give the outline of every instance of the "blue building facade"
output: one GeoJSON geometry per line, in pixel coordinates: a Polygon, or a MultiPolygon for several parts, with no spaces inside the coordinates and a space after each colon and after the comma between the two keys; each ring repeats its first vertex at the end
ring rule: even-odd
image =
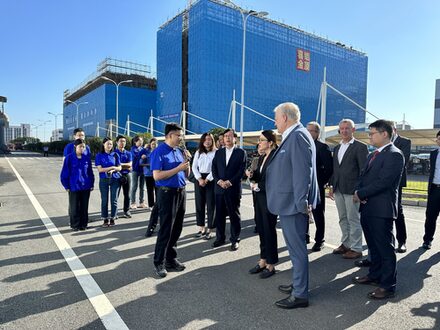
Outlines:
{"type": "MultiPolygon", "coordinates": [[[[161,117],[174,116],[178,122],[183,102],[188,112],[207,119],[223,126],[227,126],[233,93],[235,89],[236,100],[240,103],[241,84],[243,28],[241,14],[237,9],[214,0],[199,0],[187,10],[161,26],[157,34],[157,43],[158,99],[156,116],[161,117]]],[[[368,60],[366,54],[269,19],[250,16],[247,22],[246,46],[245,87],[245,105],[271,118],[275,106],[282,102],[291,101],[296,103],[301,107],[303,123],[316,119],[321,85],[325,66],[327,71],[327,82],[362,106],[366,108],[367,74],[368,60]]],[[[335,125],[343,118],[351,118],[356,123],[364,123],[366,113],[335,92],[329,89],[327,95],[327,112],[326,125],[335,125]]],[[[273,122],[250,112],[245,111],[244,131],[251,131],[274,128],[273,122]]],[[[215,127],[192,116],[187,116],[187,128],[194,132],[201,133],[215,127]]],[[[235,122],[239,125],[239,105],[235,122]]]]}
{"type": "MultiPolygon", "coordinates": [[[[78,110],[78,127],[76,121],[76,114],[77,108],[75,104],[67,103],[64,108],[64,124],[63,139],[67,140],[71,139],[75,128],[80,127],[84,129],[86,136],[97,136],[104,137],[109,135],[108,131],[110,121],[115,125],[116,115],[116,88],[114,84],[106,82],[73,102],[79,104],[78,110]]],[[[131,132],[144,132],[147,130],[137,124],[147,127],[151,111],[156,109],[156,91],[151,89],[129,87],[120,85],[119,88],[118,114],[119,112],[119,133],[125,133],[124,129],[126,126],[128,116],[131,123],[130,128],[131,132]]]]}

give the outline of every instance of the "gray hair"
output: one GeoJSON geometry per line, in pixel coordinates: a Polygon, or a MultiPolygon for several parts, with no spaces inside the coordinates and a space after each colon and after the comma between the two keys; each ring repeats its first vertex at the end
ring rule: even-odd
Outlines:
{"type": "Polygon", "coordinates": [[[321,127],[319,123],[315,121],[310,121],[312,122],[307,123],[307,127],[309,125],[313,125],[316,129],[318,133],[321,132],[321,127]]]}
{"type": "Polygon", "coordinates": [[[349,123],[353,129],[354,127],[355,129],[355,122],[354,124],[353,120],[346,118],[344,119],[343,119],[340,121],[338,126],[342,124],[343,123],[349,123]]]}
{"type": "Polygon", "coordinates": [[[299,107],[294,103],[290,102],[286,102],[278,105],[274,110],[275,114],[278,110],[283,114],[286,115],[288,119],[296,123],[300,121],[301,117],[301,113],[299,107]]]}

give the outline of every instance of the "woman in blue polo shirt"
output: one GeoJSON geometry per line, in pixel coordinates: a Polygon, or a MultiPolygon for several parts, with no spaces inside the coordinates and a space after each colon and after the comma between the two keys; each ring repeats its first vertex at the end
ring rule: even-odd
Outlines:
{"type": "Polygon", "coordinates": [[[75,152],[68,154],[64,160],[62,170],[60,175],[60,179],[63,186],[69,194],[70,225],[73,231],[84,230],[87,228],[88,220],[88,209],[90,193],[94,186],[94,175],[92,169],[92,165],[90,157],[90,153],[85,154],[86,146],[84,140],[78,139],[73,142],[75,152]]]}
{"type": "Polygon", "coordinates": [[[113,151],[113,141],[108,137],[103,139],[100,153],[97,154],[95,160],[95,164],[98,170],[100,179],[99,185],[101,196],[101,217],[103,220],[103,227],[114,226],[117,215],[117,199],[120,186],[119,180],[121,176],[120,172],[122,168],[118,154],[113,151]],[[110,198],[111,210],[110,219],[108,216],[108,195],[110,191],[110,198]]]}
{"type": "Polygon", "coordinates": [[[131,218],[130,207],[130,193],[131,183],[132,161],[132,157],[131,152],[125,149],[126,145],[126,138],[122,135],[116,136],[116,141],[117,147],[115,151],[119,156],[122,168],[121,172],[120,184],[121,186],[119,190],[118,196],[122,189],[124,197],[123,206],[124,218],[131,218]]]}

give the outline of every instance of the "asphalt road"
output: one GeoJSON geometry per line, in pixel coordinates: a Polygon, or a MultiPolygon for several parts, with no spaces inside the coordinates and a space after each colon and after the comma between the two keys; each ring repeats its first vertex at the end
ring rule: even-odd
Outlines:
{"type": "Polygon", "coordinates": [[[189,185],[184,229],[178,244],[179,258],[187,267],[183,273],[171,273],[164,279],[157,279],[153,271],[152,260],[156,237],[144,238],[149,211],[134,211],[132,219],[119,219],[115,228],[101,228],[99,218],[100,199],[97,184],[90,201],[91,229],[84,232],[71,232],[67,215],[67,195],[59,181],[61,158],[22,152],[0,158],[0,329],[95,329],[127,327],[131,329],[344,329],[440,329],[440,298],[439,281],[440,241],[435,239],[432,249],[427,251],[421,249],[425,208],[405,207],[409,237],[407,253],[398,255],[398,289],[396,297],[387,301],[370,301],[366,295],[373,287],[351,285],[351,277],[365,274],[366,270],[355,267],[352,262],[330,253],[339,244],[340,232],[335,204],[327,199],[326,248],[320,252],[310,254],[310,308],[296,310],[280,310],[273,302],[286,297],[276,289],[279,284],[289,284],[291,277],[291,266],[281,231],[277,230],[280,258],[276,276],[263,280],[247,271],[256,264],[259,254],[259,239],[253,232],[253,212],[250,192],[246,190],[242,200],[242,241],[238,252],[230,252],[226,246],[211,250],[210,243],[193,237],[196,232],[192,183],[189,185]],[[12,164],[42,208],[37,211],[12,169],[12,164]],[[85,267],[72,270],[68,262],[85,267]],[[99,296],[89,292],[103,291],[99,296]]]}

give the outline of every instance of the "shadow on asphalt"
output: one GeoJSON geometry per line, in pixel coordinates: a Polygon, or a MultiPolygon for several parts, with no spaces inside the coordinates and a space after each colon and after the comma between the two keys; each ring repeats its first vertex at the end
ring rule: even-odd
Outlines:
{"type": "MultiPolygon", "coordinates": [[[[156,279],[155,290],[150,291],[141,284],[136,287],[146,290],[141,297],[116,308],[129,328],[176,329],[197,322],[206,322],[211,329],[263,328],[282,329],[296,328],[319,329],[337,329],[348,328],[368,318],[383,304],[395,304],[419,292],[423,287],[431,267],[440,263],[440,251],[424,260],[418,261],[426,250],[418,249],[410,252],[398,261],[398,292],[395,298],[387,301],[370,301],[366,295],[373,287],[350,284],[354,275],[362,275],[366,272],[353,267],[353,263],[332,254],[326,249],[313,255],[310,265],[310,308],[292,311],[280,310],[272,304],[285,296],[276,289],[279,284],[291,283],[291,270],[281,271],[271,278],[263,280],[254,275],[249,275],[248,271],[258,259],[258,250],[251,256],[220,265],[208,266],[173,274],[164,279],[156,279]]],[[[104,293],[111,293],[137,282],[154,277],[152,261],[156,236],[147,239],[143,236],[148,222],[120,221],[115,228],[100,228],[100,221],[95,221],[90,224],[96,227],[84,232],[71,233],[66,226],[68,217],[51,218],[61,232],[76,238],[81,237],[74,249],[87,269],[92,269],[111,264],[117,264],[115,268],[92,274],[104,293]],[[144,241],[143,245],[132,248],[121,247],[137,241],[144,241]],[[92,237],[96,230],[107,234],[92,237]]],[[[84,300],[85,296],[76,279],[72,277],[53,282],[44,290],[21,293],[0,303],[0,321],[4,323],[71,305],[84,300]]],[[[70,271],[60,252],[33,254],[30,250],[27,256],[1,260],[1,266],[45,262],[50,261],[51,265],[4,278],[3,283],[11,283],[70,271]]],[[[181,237],[178,243],[178,253],[181,260],[185,262],[203,257],[214,257],[228,249],[229,245],[215,249],[209,248],[213,240],[203,241],[189,234],[181,237]]],[[[20,228],[0,240],[1,245],[27,239],[38,239],[49,235],[46,231],[32,235],[33,231],[45,229],[39,218],[7,224],[16,224],[20,228]]],[[[414,315],[432,317],[439,326],[439,304],[430,303],[411,310],[414,315]]],[[[253,236],[253,219],[243,220],[242,246],[253,236]]],[[[102,322],[98,319],[84,328],[102,328],[102,322]]],[[[185,220],[184,227],[195,226],[195,220],[185,220]]],[[[289,262],[288,256],[282,256],[279,263],[289,262]]],[[[284,246],[279,253],[286,253],[284,246]]]]}

